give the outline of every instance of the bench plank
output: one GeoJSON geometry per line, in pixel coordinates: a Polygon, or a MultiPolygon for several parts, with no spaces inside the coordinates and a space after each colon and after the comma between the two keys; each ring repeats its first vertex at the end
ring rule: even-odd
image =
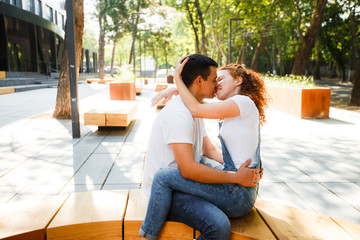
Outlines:
{"type": "Polygon", "coordinates": [[[107,239],[122,238],[122,224],[127,202],[128,190],[120,190],[118,191],[99,191],[76,193],[70,195],[70,196],[62,208],[47,228],[47,240],[53,240],[58,239],[64,240],[69,239],[107,239]]]}
{"type": "Polygon", "coordinates": [[[266,224],[262,219],[255,209],[254,208],[251,212],[244,216],[239,218],[233,219],[231,219],[231,231],[230,240],[250,239],[254,239],[269,240],[276,239],[266,224]]]}
{"type": "Polygon", "coordinates": [[[168,88],[168,84],[166,83],[156,83],[155,92],[159,92],[167,88],[168,88]]]}
{"type": "Polygon", "coordinates": [[[15,92],[15,88],[10,88],[2,87],[4,88],[0,88],[0,96],[1,94],[5,94],[14,93],[15,92]]]}
{"type": "Polygon", "coordinates": [[[127,127],[133,119],[136,112],[138,104],[137,101],[114,100],[112,101],[101,102],[101,105],[97,106],[90,110],[84,113],[84,125],[110,126],[127,127]]]}
{"type": "MultiPolygon", "coordinates": [[[[143,220],[144,220],[146,213],[148,201],[148,197],[144,194],[142,190],[135,189],[137,190],[130,190],[127,208],[124,220],[124,239],[127,240],[139,239],[139,231],[143,220]]],[[[165,240],[186,239],[191,240],[193,239],[194,230],[186,225],[182,223],[170,221],[167,221],[164,225],[162,230],[158,238],[160,240],[162,239],[165,240]]]]}
{"type": "Polygon", "coordinates": [[[297,208],[283,205],[261,200],[257,200],[255,206],[258,211],[272,230],[278,239],[299,239],[303,240],[324,239],[354,239],[346,232],[327,216],[297,208]]]}
{"type": "Polygon", "coordinates": [[[332,219],[346,231],[352,236],[356,239],[360,239],[360,226],[354,224],[337,218],[333,218],[332,216],[332,219]]]}
{"type": "Polygon", "coordinates": [[[61,195],[57,196],[51,196],[24,201],[17,201],[6,203],[0,208],[0,239],[8,239],[10,240],[25,239],[29,240],[34,239],[40,240],[45,238],[45,229],[58,210],[59,210],[69,195],[61,195]]]}

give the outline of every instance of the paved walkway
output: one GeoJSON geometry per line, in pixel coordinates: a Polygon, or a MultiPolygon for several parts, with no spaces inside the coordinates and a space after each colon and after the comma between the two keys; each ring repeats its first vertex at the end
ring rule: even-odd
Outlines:
{"type": "MultiPolygon", "coordinates": [[[[155,108],[150,108],[149,100],[154,93],[154,83],[150,82],[149,86],[144,86],[142,93],[137,98],[139,106],[135,119],[127,129],[121,128],[110,128],[99,130],[94,126],[84,126],[81,122],[81,139],[72,139],[70,120],[57,120],[50,118],[55,105],[56,89],[50,88],[4,95],[0,95],[0,170],[0,203],[28,199],[45,195],[52,195],[73,192],[112,189],[139,188],[143,169],[145,153],[153,119],[157,115],[155,108]]],[[[268,123],[262,128],[262,157],[265,169],[259,192],[260,198],[301,208],[340,218],[360,225],[360,114],[332,108],[330,112],[330,119],[322,120],[302,120],[271,110],[267,111],[268,123]]],[[[93,103],[103,99],[108,99],[108,85],[92,85],[80,84],[79,89],[81,114],[90,108],[93,103]]],[[[209,135],[218,145],[216,123],[211,120],[206,120],[209,135]]]]}

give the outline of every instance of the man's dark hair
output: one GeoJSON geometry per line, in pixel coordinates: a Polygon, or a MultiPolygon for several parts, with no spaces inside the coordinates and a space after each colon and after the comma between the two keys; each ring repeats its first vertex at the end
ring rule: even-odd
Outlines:
{"type": "Polygon", "coordinates": [[[181,74],[182,79],[186,86],[189,87],[198,76],[201,75],[204,80],[208,80],[207,79],[210,74],[210,66],[218,67],[218,64],[212,59],[206,56],[199,54],[193,54],[189,56],[189,60],[188,61],[185,65],[181,74]]]}

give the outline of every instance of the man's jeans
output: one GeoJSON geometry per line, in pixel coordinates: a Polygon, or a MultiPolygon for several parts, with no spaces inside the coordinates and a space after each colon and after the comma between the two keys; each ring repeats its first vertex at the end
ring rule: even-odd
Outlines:
{"type": "MultiPolygon", "coordinates": [[[[171,205],[173,191],[184,192],[201,198],[208,201],[218,207],[229,217],[239,217],[244,215],[251,211],[255,202],[257,194],[257,188],[246,187],[236,184],[206,184],[197,182],[183,178],[179,170],[171,168],[165,168],[159,170],[154,177],[151,192],[151,196],[148,205],[147,213],[140,230],[141,235],[149,238],[158,236],[159,233],[168,215],[171,205]]],[[[200,204],[198,211],[207,212],[200,204]]],[[[186,217],[191,221],[192,215],[186,217]]],[[[174,204],[176,204],[176,200],[174,199],[174,204]]]]}

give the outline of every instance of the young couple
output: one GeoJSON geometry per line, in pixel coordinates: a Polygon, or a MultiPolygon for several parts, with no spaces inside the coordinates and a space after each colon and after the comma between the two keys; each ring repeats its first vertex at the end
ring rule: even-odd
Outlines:
{"type": "MultiPolygon", "coordinates": [[[[252,209],[256,199],[259,182],[262,176],[261,161],[259,153],[260,135],[260,124],[265,121],[264,109],[267,105],[265,85],[258,74],[237,64],[230,64],[217,70],[218,65],[213,59],[199,54],[195,54],[182,58],[177,62],[174,76],[180,96],[175,97],[171,102],[160,111],[153,125],[149,143],[143,181],[143,190],[150,197],[146,216],[140,230],[140,239],[156,239],[160,232],[164,222],[168,217],[186,224],[202,233],[197,239],[229,239],[231,225],[228,217],[237,217],[245,215],[252,209]],[[214,146],[206,133],[203,118],[224,119],[219,131],[219,136],[222,147],[222,151],[214,146]],[[219,170],[200,163],[204,156],[223,164],[223,169],[219,170]],[[216,92],[217,98],[222,101],[202,104],[204,98],[213,98],[216,92]]],[[[167,91],[166,96],[172,95],[171,91],[167,91]]]]}

